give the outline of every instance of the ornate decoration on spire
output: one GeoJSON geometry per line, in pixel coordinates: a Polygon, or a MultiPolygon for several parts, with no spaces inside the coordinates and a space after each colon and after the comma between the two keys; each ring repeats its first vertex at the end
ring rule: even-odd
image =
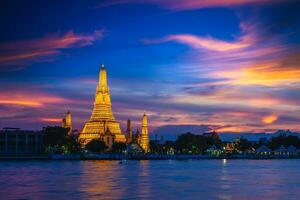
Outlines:
{"type": "Polygon", "coordinates": [[[82,131],[79,138],[84,145],[93,139],[98,139],[105,134],[106,129],[109,129],[111,133],[115,136],[115,141],[125,142],[125,137],[122,133],[120,128],[120,124],[116,121],[112,112],[109,88],[107,82],[107,74],[106,70],[102,64],[99,74],[99,80],[98,85],[96,89],[96,93],[95,98],[93,111],[90,119],[86,122],[82,131]]]}

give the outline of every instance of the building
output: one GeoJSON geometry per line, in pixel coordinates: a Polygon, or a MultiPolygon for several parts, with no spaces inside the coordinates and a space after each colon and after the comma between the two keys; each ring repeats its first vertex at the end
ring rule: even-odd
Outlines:
{"type": "Polygon", "coordinates": [[[293,156],[297,156],[298,154],[298,150],[295,146],[291,145],[286,148],[287,150],[288,155],[293,156]]]}
{"type": "Polygon", "coordinates": [[[111,150],[113,145],[115,141],[115,135],[111,133],[109,129],[106,129],[105,133],[103,134],[105,135],[101,135],[100,138],[103,142],[104,141],[109,151],[110,150],[111,150]]]}
{"type": "Polygon", "coordinates": [[[267,147],[266,145],[261,145],[260,147],[255,150],[255,153],[259,155],[271,155],[272,154],[272,150],[267,147]]]}
{"type": "Polygon", "coordinates": [[[140,133],[138,128],[137,127],[135,134],[133,136],[132,142],[138,144],[140,143],[140,133]]]}
{"type": "Polygon", "coordinates": [[[64,128],[68,128],[69,130],[68,134],[72,133],[72,122],[71,113],[69,110],[65,115],[63,119],[62,120],[62,127],[64,128]]]}
{"type": "Polygon", "coordinates": [[[41,131],[29,131],[21,130],[18,128],[5,128],[2,130],[0,130],[0,155],[3,156],[16,156],[37,155],[43,153],[43,135],[41,131]]]}
{"type": "Polygon", "coordinates": [[[128,118],[127,122],[126,135],[125,136],[127,145],[128,144],[130,144],[133,140],[132,130],[131,126],[131,122],[128,118]]]}
{"type": "Polygon", "coordinates": [[[274,150],[274,155],[276,155],[279,156],[277,155],[283,156],[288,155],[287,149],[282,145],[281,146],[274,150]]]}
{"type": "Polygon", "coordinates": [[[107,82],[107,73],[103,64],[99,74],[99,81],[96,90],[95,98],[94,102],[94,106],[91,117],[85,124],[82,131],[79,136],[80,142],[84,145],[90,141],[94,139],[101,139],[102,136],[105,135],[107,128],[110,132],[114,138],[113,140],[117,142],[126,142],[125,136],[123,135],[121,131],[119,122],[116,121],[114,116],[112,112],[111,105],[110,93],[109,88],[107,82]]]}
{"type": "Polygon", "coordinates": [[[148,126],[148,122],[146,114],[144,113],[142,120],[142,131],[141,131],[139,144],[144,151],[145,152],[149,152],[150,148],[149,147],[149,143],[148,126]]]}
{"type": "Polygon", "coordinates": [[[227,143],[225,148],[225,152],[228,153],[232,153],[236,150],[235,149],[234,143],[227,143]]]}
{"type": "Polygon", "coordinates": [[[211,155],[218,156],[222,154],[223,154],[223,153],[222,149],[221,149],[217,147],[215,146],[217,145],[213,145],[209,147],[206,151],[207,153],[211,155]]]}

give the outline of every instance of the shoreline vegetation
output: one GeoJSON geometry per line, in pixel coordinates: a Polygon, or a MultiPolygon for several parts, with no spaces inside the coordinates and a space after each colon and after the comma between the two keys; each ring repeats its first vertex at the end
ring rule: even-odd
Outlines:
{"type": "Polygon", "coordinates": [[[233,155],[229,155],[215,156],[207,154],[200,154],[196,155],[190,154],[176,154],[172,155],[162,154],[146,154],[134,155],[120,154],[104,153],[99,154],[53,154],[35,155],[29,156],[31,155],[21,156],[0,156],[0,161],[3,160],[221,160],[226,159],[230,160],[241,159],[260,160],[285,159],[300,159],[300,156],[296,155],[259,155],[253,154],[233,155]]]}
{"type": "Polygon", "coordinates": [[[201,135],[190,133],[184,133],[178,136],[175,141],[165,140],[163,138],[150,141],[150,152],[144,152],[137,142],[133,141],[129,143],[114,142],[111,148],[107,147],[103,141],[99,140],[93,140],[84,146],[79,143],[77,135],[72,135],[68,134],[69,130],[61,127],[47,127],[37,135],[27,136],[23,138],[26,140],[19,140],[24,133],[22,132],[6,132],[1,135],[11,139],[4,144],[3,153],[0,153],[0,160],[96,160],[162,160],[211,159],[300,159],[300,140],[298,135],[291,135],[289,131],[282,131],[279,135],[275,135],[271,138],[261,138],[257,141],[250,141],[242,137],[230,142],[221,140],[218,134],[215,132],[204,133],[201,135]]]}

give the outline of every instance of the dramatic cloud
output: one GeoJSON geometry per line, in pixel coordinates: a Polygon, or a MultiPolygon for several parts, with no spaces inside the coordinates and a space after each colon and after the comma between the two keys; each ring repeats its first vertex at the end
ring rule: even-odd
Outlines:
{"type": "MultiPolygon", "coordinates": [[[[211,130],[219,132],[272,132],[278,129],[288,129],[299,131],[300,112],[299,21],[299,8],[285,1],[253,0],[210,1],[160,0],[126,0],[124,1],[101,1],[102,7],[125,3],[146,4],[148,5],[123,5],[119,7],[107,7],[101,10],[97,9],[87,10],[79,3],[74,4],[74,8],[61,15],[61,9],[56,14],[56,19],[63,19],[68,16],[66,21],[51,21],[51,26],[45,28],[44,19],[40,22],[34,20],[39,14],[24,12],[21,16],[27,16],[25,21],[17,22],[11,18],[11,11],[3,18],[10,20],[6,23],[0,22],[4,30],[11,30],[11,34],[2,32],[3,37],[0,46],[0,65],[4,68],[0,82],[0,127],[8,126],[34,129],[38,129],[48,125],[61,125],[61,119],[67,110],[72,111],[72,122],[74,127],[81,130],[84,123],[91,116],[100,62],[107,64],[108,78],[114,115],[121,124],[122,130],[126,129],[127,118],[132,119],[133,129],[140,128],[142,115],[145,111],[149,118],[150,134],[157,128],[159,134],[170,134],[178,132],[190,131],[200,133],[211,130]],[[74,32],[47,35],[37,39],[22,40],[22,36],[37,37],[29,33],[36,28],[45,32],[63,25],[68,25],[67,30],[88,30],[82,33],[74,32]],[[88,33],[90,25],[97,27],[103,25],[110,29],[109,37],[102,43],[97,43],[103,36],[103,31],[88,33]],[[27,21],[35,21],[34,26],[27,30],[20,28],[20,32],[16,33],[10,28],[12,23],[21,28],[27,21]],[[42,62],[29,66],[24,70],[6,70],[6,66],[14,69],[38,61],[53,61],[52,63],[42,62]],[[79,19],[74,10],[80,10],[85,18],[73,22],[70,18],[79,19]],[[69,53],[75,54],[71,59],[57,59],[69,53]],[[217,8],[195,11],[189,10],[208,8],[217,8]],[[147,38],[143,44],[139,43],[142,38],[147,38]],[[82,48],[90,45],[92,48],[82,48]],[[171,129],[163,129],[171,126],[171,129]]],[[[49,13],[50,20],[54,17],[49,13]]]]}
{"type": "Polygon", "coordinates": [[[208,38],[187,34],[180,34],[178,35],[170,35],[165,37],[161,39],[152,39],[154,40],[149,39],[145,39],[144,42],[146,44],[157,44],[172,41],[176,41],[190,46],[194,48],[201,49],[206,49],[216,51],[227,51],[241,49],[245,48],[251,45],[250,41],[243,41],[243,40],[235,42],[229,42],[216,39],[212,38],[208,38]]]}
{"type": "Polygon", "coordinates": [[[49,34],[41,38],[19,41],[8,42],[0,44],[0,52],[2,52],[0,58],[0,64],[23,64],[29,62],[33,62],[50,59],[55,55],[60,54],[62,49],[73,48],[78,48],[91,45],[98,39],[102,38],[104,34],[103,30],[93,32],[92,34],[77,34],[72,31],[70,31],[62,35],[58,34],[49,34]]]}
{"type": "MultiPolygon", "coordinates": [[[[287,38],[298,32],[283,32],[279,34],[272,33],[272,36],[263,25],[256,21],[240,22],[240,34],[231,42],[213,38],[194,35],[190,34],[168,35],[158,39],[153,39],[143,40],[147,44],[159,44],[172,41],[185,45],[191,48],[185,57],[186,65],[180,65],[178,69],[180,73],[189,74],[191,79],[196,80],[191,83],[186,83],[182,85],[183,89],[182,93],[178,93],[173,95],[166,101],[179,109],[181,106],[187,111],[188,105],[194,108],[194,112],[198,112],[198,116],[193,114],[193,111],[189,110],[188,120],[182,120],[191,124],[198,122],[198,125],[204,124],[209,121],[210,125],[219,126],[215,129],[219,132],[244,132],[248,131],[253,132],[266,131],[271,132],[277,129],[284,129],[288,127],[295,130],[299,130],[298,126],[291,123],[295,119],[299,119],[296,112],[300,112],[299,101],[296,101],[294,96],[299,92],[300,82],[299,49],[286,42],[287,38]]],[[[176,119],[180,116],[174,115],[176,119]]],[[[177,121],[173,118],[172,122],[177,121]]]]}
{"type": "Polygon", "coordinates": [[[159,5],[163,7],[164,8],[171,10],[189,10],[206,8],[215,7],[228,7],[245,5],[252,4],[278,3],[284,1],[282,0],[119,0],[115,1],[105,1],[96,6],[100,8],[104,7],[116,5],[120,4],[137,3],[143,3],[159,5]]]}

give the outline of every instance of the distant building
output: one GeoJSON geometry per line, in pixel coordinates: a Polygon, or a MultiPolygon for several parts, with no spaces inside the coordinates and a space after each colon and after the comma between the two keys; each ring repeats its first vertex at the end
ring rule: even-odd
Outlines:
{"type": "Polygon", "coordinates": [[[287,155],[288,153],[287,149],[282,145],[281,146],[274,150],[274,155],[287,155]]]}
{"type": "Polygon", "coordinates": [[[42,132],[38,131],[33,131],[21,130],[18,128],[5,128],[2,130],[0,130],[0,155],[5,156],[12,156],[33,155],[37,155],[42,153],[43,151],[43,136],[42,132]]]}
{"type": "Polygon", "coordinates": [[[129,144],[132,142],[133,138],[131,126],[131,122],[128,118],[127,122],[127,126],[125,138],[126,138],[126,143],[129,144]]]}
{"type": "Polygon", "coordinates": [[[226,153],[232,153],[236,150],[235,149],[234,143],[227,143],[225,149],[226,153]]]}
{"type": "Polygon", "coordinates": [[[69,110],[65,115],[65,116],[62,120],[62,127],[64,128],[68,128],[69,130],[68,134],[71,134],[72,132],[72,120],[71,113],[69,110]]]}
{"type": "Polygon", "coordinates": [[[272,151],[272,150],[267,147],[268,146],[263,145],[261,146],[255,150],[255,153],[259,155],[271,155],[272,151]]]}
{"type": "Polygon", "coordinates": [[[133,141],[131,142],[138,144],[140,143],[140,133],[138,128],[137,127],[135,134],[133,136],[133,141]]]}
{"type": "Polygon", "coordinates": [[[298,151],[299,152],[297,148],[295,146],[291,145],[287,147],[287,151],[288,155],[294,156],[298,155],[298,151]]]}
{"type": "Polygon", "coordinates": [[[222,154],[223,152],[223,150],[219,148],[218,148],[214,145],[210,146],[206,151],[207,153],[213,155],[218,156],[222,154]]]}

